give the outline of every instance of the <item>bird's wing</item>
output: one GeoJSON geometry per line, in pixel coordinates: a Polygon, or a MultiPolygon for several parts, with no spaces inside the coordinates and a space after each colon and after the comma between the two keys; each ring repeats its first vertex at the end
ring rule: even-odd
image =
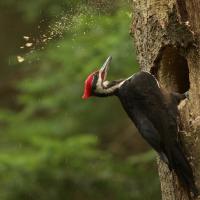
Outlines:
{"type": "Polygon", "coordinates": [[[154,126],[151,122],[140,110],[136,108],[133,113],[132,113],[129,115],[140,133],[147,142],[160,154],[163,153],[162,147],[161,143],[162,143],[160,135],[154,126]]]}

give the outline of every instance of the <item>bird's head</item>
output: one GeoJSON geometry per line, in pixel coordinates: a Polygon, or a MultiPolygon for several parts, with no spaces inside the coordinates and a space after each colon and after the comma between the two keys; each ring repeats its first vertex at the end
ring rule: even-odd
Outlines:
{"type": "Polygon", "coordinates": [[[89,75],[85,81],[84,93],[82,97],[84,99],[86,99],[92,96],[104,96],[106,92],[106,82],[109,82],[107,81],[106,81],[108,69],[111,62],[112,58],[113,57],[109,56],[106,61],[105,61],[103,65],[99,70],[94,72],[89,75]]]}

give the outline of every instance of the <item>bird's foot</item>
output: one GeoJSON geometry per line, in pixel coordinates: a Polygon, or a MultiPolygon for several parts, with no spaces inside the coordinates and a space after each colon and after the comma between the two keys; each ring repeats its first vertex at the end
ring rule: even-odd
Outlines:
{"type": "Polygon", "coordinates": [[[188,91],[184,93],[186,99],[187,98],[189,101],[189,91],[188,91]]]}

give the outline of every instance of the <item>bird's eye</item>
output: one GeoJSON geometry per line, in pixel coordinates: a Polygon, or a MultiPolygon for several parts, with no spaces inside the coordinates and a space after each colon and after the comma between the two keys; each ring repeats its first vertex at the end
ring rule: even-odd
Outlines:
{"type": "Polygon", "coordinates": [[[96,71],[94,74],[94,79],[98,79],[99,75],[98,71],[97,73],[96,71]]]}
{"type": "Polygon", "coordinates": [[[96,88],[96,86],[98,79],[99,76],[98,73],[96,73],[93,75],[92,86],[92,90],[93,92],[96,88]]]}

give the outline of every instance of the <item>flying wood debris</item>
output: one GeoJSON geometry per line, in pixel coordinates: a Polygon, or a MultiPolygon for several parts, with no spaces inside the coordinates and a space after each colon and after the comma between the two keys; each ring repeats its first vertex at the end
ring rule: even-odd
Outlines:
{"type": "Polygon", "coordinates": [[[20,63],[24,62],[25,58],[24,60],[24,57],[20,56],[17,56],[17,61],[20,63]]]}
{"type": "Polygon", "coordinates": [[[31,38],[28,36],[23,36],[23,38],[27,41],[31,38]]]}
{"type": "Polygon", "coordinates": [[[26,47],[30,47],[34,44],[32,43],[26,43],[25,45],[26,47]]]}
{"type": "MultiPolygon", "coordinates": [[[[26,35],[23,36],[24,43],[20,47],[20,49],[24,50],[29,52],[25,55],[31,54],[30,50],[44,50],[46,45],[53,40],[57,40],[63,38],[64,34],[67,32],[72,30],[72,27],[75,27],[79,25],[81,21],[82,17],[80,16],[87,16],[89,17],[89,21],[85,21],[85,24],[89,26],[90,25],[94,25],[93,14],[86,8],[88,7],[80,7],[77,11],[75,15],[72,9],[71,12],[67,13],[64,12],[60,14],[62,15],[57,16],[55,20],[52,22],[47,21],[44,19],[41,20],[37,27],[39,35],[37,37],[26,35]],[[48,27],[45,31],[45,32],[42,31],[43,23],[45,23],[45,25],[49,23],[48,27]]],[[[17,56],[17,59],[19,63],[24,62],[25,59],[21,56],[17,56]]],[[[71,40],[75,40],[74,37],[75,39],[79,33],[74,32],[76,33],[73,33],[73,39],[71,40]]],[[[105,4],[101,4],[100,8],[104,8],[103,5],[105,4]]],[[[80,34],[86,35],[86,31],[80,34]]],[[[60,48],[60,44],[55,47],[60,48]]]]}

